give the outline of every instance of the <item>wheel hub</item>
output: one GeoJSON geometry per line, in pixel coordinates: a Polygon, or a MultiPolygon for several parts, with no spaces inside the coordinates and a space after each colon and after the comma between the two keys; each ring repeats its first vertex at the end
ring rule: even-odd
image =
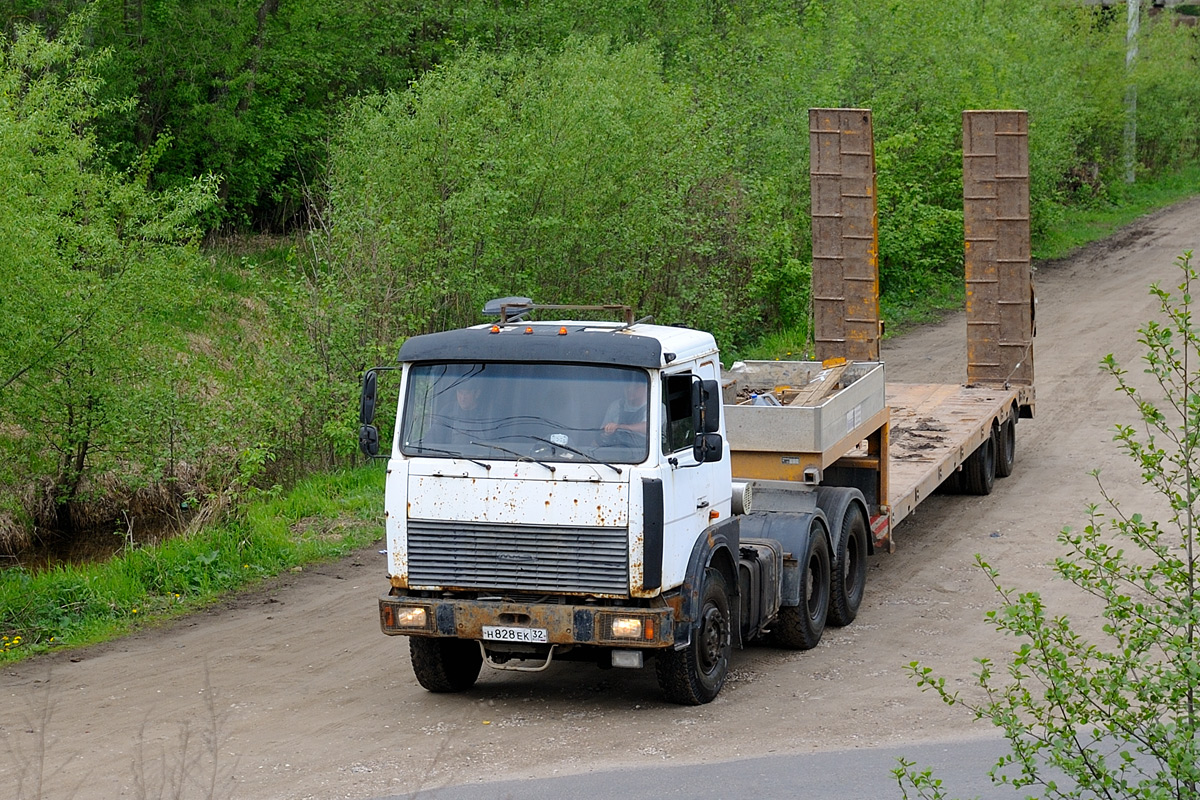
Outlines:
{"type": "Polygon", "coordinates": [[[705,673],[711,673],[719,664],[723,657],[723,653],[727,637],[726,622],[719,609],[710,606],[705,612],[701,625],[699,646],[700,666],[705,673]]]}

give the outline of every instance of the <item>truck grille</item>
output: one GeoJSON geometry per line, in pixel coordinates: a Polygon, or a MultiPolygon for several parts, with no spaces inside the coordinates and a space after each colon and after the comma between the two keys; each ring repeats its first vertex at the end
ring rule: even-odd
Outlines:
{"type": "Polygon", "coordinates": [[[416,520],[409,519],[407,530],[410,585],[427,586],[622,595],[628,595],[628,551],[627,530],[623,528],[569,527],[416,520]]]}

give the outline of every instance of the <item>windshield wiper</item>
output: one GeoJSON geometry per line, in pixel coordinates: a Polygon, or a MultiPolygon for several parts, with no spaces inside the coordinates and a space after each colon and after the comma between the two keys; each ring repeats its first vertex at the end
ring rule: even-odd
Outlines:
{"type": "Polygon", "coordinates": [[[489,442],[481,442],[471,441],[472,445],[488,447],[501,451],[514,456],[520,461],[525,460],[534,462],[549,470],[552,474],[556,472],[556,468],[552,465],[544,462],[529,455],[489,442]]]}
{"type": "Polygon", "coordinates": [[[599,459],[592,455],[568,445],[555,443],[551,440],[538,436],[530,434],[526,434],[530,438],[549,445],[554,448],[561,449],[578,455],[586,459],[591,463],[595,463],[604,465],[615,471],[618,475],[622,474],[620,468],[608,462],[599,459]]]}
{"type": "Polygon", "coordinates": [[[492,465],[464,455],[458,452],[444,449],[431,447],[425,445],[417,444],[408,446],[412,449],[425,453],[434,453],[456,458],[460,458],[471,462],[482,467],[486,470],[490,471],[492,465]]]}

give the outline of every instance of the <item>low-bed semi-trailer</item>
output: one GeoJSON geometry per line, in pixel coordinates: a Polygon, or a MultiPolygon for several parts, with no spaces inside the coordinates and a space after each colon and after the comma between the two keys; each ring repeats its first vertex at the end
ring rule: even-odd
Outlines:
{"type": "MultiPolygon", "coordinates": [[[[692,704],[712,701],[726,681],[732,649],[761,637],[790,648],[815,647],[826,624],[850,624],[864,595],[867,554],[891,547],[893,527],[940,485],[980,494],[1013,469],[1016,419],[1033,415],[1031,286],[1029,279],[1027,199],[1020,219],[1025,116],[1020,112],[970,112],[965,116],[964,163],[967,218],[968,376],[966,384],[909,386],[887,383],[880,363],[873,162],[869,111],[816,109],[811,115],[817,362],[744,362],[722,372],[714,339],[706,332],[625,320],[527,322],[536,306],[521,300],[500,304],[497,323],[411,338],[401,348],[400,404],[388,463],[385,518],[390,589],[378,602],[383,632],[409,636],[412,665],[420,684],[433,691],[462,691],[474,684],[484,662],[501,669],[543,670],[556,660],[588,660],[604,666],[639,668],[652,661],[667,699],[692,704]]],[[[361,439],[366,452],[377,453],[374,371],[364,379],[361,439]]]]}

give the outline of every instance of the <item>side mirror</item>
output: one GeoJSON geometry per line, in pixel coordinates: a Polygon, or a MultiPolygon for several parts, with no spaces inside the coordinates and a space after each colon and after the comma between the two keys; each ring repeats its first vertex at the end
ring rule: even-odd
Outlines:
{"type": "MultiPolygon", "coordinates": [[[[377,372],[373,369],[367,371],[363,376],[360,403],[360,423],[364,426],[370,426],[374,418],[377,393],[377,372]]],[[[376,451],[378,440],[376,431],[376,451]]],[[[360,443],[362,434],[360,430],[360,443]]]]}
{"type": "Polygon", "coordinates": [[[372,458],[378,455],[379,449],[379,435],[376,427],[368,424],[360,425],[359,434],[359,446],[364,455],[372,458]]]}
{"type": "Polygon", "coordinates": [[[703,434],[716,434],[720,428],[721,396],[718,381],[714,380],[700,380],[692,382],[692,403],[694,423],[694,430],[703,434]]]}
{"type": "Polygon", "coordinates": [[[701,433],[696,436],[693,447],[693,455],[697,463],[719,462],[723,456],[723,439],[718,433],[701,433]]]}

